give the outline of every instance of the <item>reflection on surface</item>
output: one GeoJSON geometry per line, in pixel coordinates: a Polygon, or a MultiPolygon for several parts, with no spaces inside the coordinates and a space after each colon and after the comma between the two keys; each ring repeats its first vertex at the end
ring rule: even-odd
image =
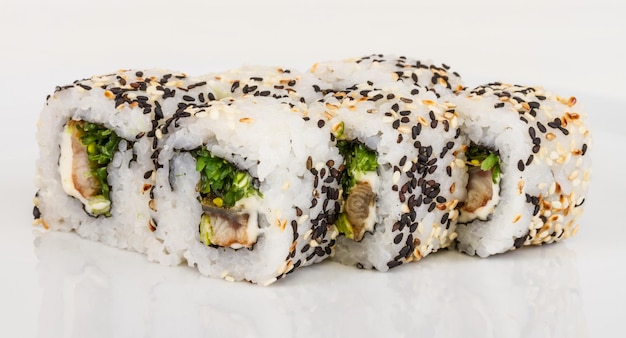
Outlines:
{"type": "Polygon", "coordinates": [[[81,239],[74,234],[47,233],[36,240],[36,253],[39,260],[38,270],[44,295],[39,315],[40,337],[175,337],[184,333],[185,337],[215,336],[260,337],[306,336],[319,337],[337,336],[450,337],[470,336],[491,337],[584,337],[586,333],[574,253],[562,244],[535,249],[526,249],[487,259],[469,257],[453,252],[441,252],[418,263],[400,267],[388,273],[358,270],[333,263],[323,263],[302,270],[267,288],[244,283],[233,283],[201,276],[193,269],[185,267],[165,267],[149,262],[141,255],[108,247],[81,239]]]}

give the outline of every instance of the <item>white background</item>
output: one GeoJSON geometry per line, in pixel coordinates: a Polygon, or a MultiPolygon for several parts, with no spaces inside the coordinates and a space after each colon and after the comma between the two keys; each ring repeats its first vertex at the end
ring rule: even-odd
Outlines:
{"type": "Polygon", "coordinates": [[[625,125],[626,29],[620,0],[518,1],[477,0],[473,1],[238,1],[46,1],[4,0],[0,8],[0,112],[3,122],[0,137],[0,263],[0,337],[131,337],[174,336],[176,331],[192,336],[314,336],[379,335],[444,337],[464,335],[479,337],[597,337],[623,334],[626,275],[623,210],[625,125]],[[358,270],[329,263],[301,270],[291,278],[266,288],[205,278],[188,268],[166,268],[146,261],[142,256],[87,242],[71,235],[47,234],[35,245],[31,223],[34,165],[37,154],[35,135],[37,117],[46,97],[56,87],[78,79],[123,68],[169,68],[197,75],[247,64],[277,65],[305,70],[315,62],[374,53],[393,53],[446,63],[462,75],[468,87],[495,80],[541,86],[566,96],[576,96],[590,114],[589,124],[594,135],[594,178],[579,236],[558,245],[527,249],[483,260],[447,251],[385,274],[358,270]]]}

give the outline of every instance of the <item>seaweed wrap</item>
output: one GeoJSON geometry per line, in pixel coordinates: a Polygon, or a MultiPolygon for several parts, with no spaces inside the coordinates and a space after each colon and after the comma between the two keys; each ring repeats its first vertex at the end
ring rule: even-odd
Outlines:
{"type": "Polygon", "coordinates": [[[586,116],[575,97],[562,97],[551,93],[539,87],[513,85],[496,82],[474,88],[452,98],[457,105],[457,110],[462,122],[460,126],[467,141],[464,161],[459,160],[459,166],[465,165],[468,171],[467,195],[459,205],[458,234],[458,249],[466,253],[483,257],[512,250],[527,245],[540,245],[559,241],[574,235],[578,230],[577,218],[582,214],[591,172],[591,160],[589,154],[591,143],[590,133],[585,124],[586,116]]]}
{"type": "Polygon", "coordinates": [[[336,223],[339,234],[333,258],[344,264],[384,271],[407,262],[419,260],[434,252],[451,244],[455,238],[454,225],[457,215],[456,206],[459,198],[464,195],[466,172],[453,164],[463,147],[456,113],[451,105],[438,101],[434,92],[412,84],[390,83],[380,87],[366,83],[329,94],[309,108],[311,119],[322,125],[330,125],[338,147],[345,160],[341,178],[342,196],[341,212],[336,223]]]}

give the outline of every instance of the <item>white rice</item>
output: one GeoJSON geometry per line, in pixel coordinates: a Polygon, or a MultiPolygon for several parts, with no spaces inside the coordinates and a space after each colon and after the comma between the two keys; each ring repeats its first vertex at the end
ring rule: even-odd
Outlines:
{"type": "Polygon", "coordinates": [[[559,241],[576,233],[578,226],[576,222],[582,211],[590,174],[591,161],[587,151],[591,146],[591,139],[585,124],[586,115],[574,98],[564,98],[545,91],[539,87],[528,87],[497,83],[493,83],[470,90],[453,99],[458,105],[457,111],[461,117],[463,134],[472,142],[497,150],[500,154],[502,173],[500,201],[490,219],[486,221],[476,220],[468,224],[457,225],[459,250],[469,254],[484,257],[528,245],[539,245],[559,241]]]}
{"type": "Polygon", "coordinates": [[[459,198],[464,195],[466,175],[463,170],[452,165],[462,144],[458,134],[456,114],[451,106],[437,102],[436,94],[421,87],[399,83],[387,83],[383,81],[381,86],[364,84],[358,85],[351,91],[330,94],[310,108],[311,116],[333,126],[343,122],[345,137],[348,141],[357,140],[377,152],[379,187],[376,199],[376,224],[373,233],[366,233],[362,241],[358,242],[343,236],[338,237],[335,259],[345,264],[385,271],[402,263],[418,260],[452,243],[456,213],[454,208],[459,198]],[[417,124],[420,132],[413,131],[417,124]]]}

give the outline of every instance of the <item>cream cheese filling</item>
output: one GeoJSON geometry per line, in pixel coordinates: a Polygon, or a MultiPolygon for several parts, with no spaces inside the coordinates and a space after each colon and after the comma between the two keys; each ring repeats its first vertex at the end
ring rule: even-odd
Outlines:
{"type": "Polygon", "coordinates": [[[73,135],[73,129],[67,124],[62,132],[60,146],[59,171],[60,173],[62,186],[65,193],[77,199],[83,204],[85,209],[89,214],[93,215],[105,213],[110,209],[111,202],[107,200],[102,196],[86,197],[76,188],[74,181],[74,175],[91,175],[90,171],[74,172],[75,166],[74,167],[75,158],[72,143],[75,142],[73,135]]]}

